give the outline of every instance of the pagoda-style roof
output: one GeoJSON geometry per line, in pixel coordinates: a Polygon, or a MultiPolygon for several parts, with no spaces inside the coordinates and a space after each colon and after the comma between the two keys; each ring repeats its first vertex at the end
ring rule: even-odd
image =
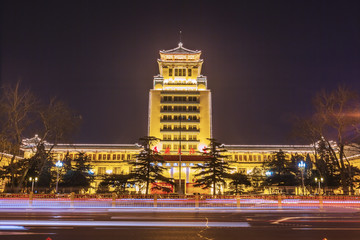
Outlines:
{"type": "Polygon", "coordinates": [[[163,54],[198,54],[202,52],[199,50],[191,50],[183,47],[183,44],[180,42],[178,45],[178,47],[168,50],[160,50],[160,53],[163,54]]]}

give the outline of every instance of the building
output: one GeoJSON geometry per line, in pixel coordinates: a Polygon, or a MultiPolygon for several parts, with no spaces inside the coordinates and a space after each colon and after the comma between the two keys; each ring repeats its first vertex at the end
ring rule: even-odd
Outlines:
{"type": "Polygon", "coordinates": [[[162,140],[156,148],[166,154],[178,154],[179,152],[191,154],[201,150],[208,145],[208,140],[211,136],[211,92],[207,88],[207,78],[201,74],[201,70],[203,62],[201,58],[201,51],[190,50],[183,47],[181,42],[175,49],[160,51],[160,59],[158,59],[159,71],[159,75],[154,77],[154,87],[150,90],[149,97],[149,109],[148,136],[154,136],[162,140]]]}
{"type": "MultiPolygon", "coordinates": [[[[200,50],[189,50],[180,43],[175,49],[159,51],[160,56],[158,60],[159,74],[153,78],[153,87],[150,91],[149,96],[148,131],[148,135],[161,139],[153,148],[164,156],[166,170],[165,176],[176,180],[176,187],[179,186],[179,179],[181,178],[182,192],[187,194],[198,193],[210,193],[210,189],[204,190],[192,186],[196,180],[195,171],[192,167],[197,164],[205,162],[201,153],[209,143],[208,138],[212,138],[212,123],[211,92],[207,87],[207,79],[201,72],[203,61],[200,50]]],[[[125,174],[131,172],[131,166],[127,162],[135,157],[142,149],[138,144],[57,144],[53,149],[56,161],[64,159],[65,154],[69,154],[72,159],[80,152],[84,152],[91,159],[92,171],[98,177],[94,184],[95,190],[98,185],[102,175],[109,174],[125,174]]],[[[261,166],[276,151],[282,150],[289,155],[295,153],[312,156],[314,151],[313,146],[309,145],[225,145],[234,172],[241,172],[249,174],[256,168],[261,166]]],[[[33,150],[35,138],[24,142],[24,156],[28,157],[34,154],[33,150]]],[[[128,189],[132,191],[141,191],[140,185],[128,189]]],[[[356,157],[354,162],[360,158],[356,157]]]]}

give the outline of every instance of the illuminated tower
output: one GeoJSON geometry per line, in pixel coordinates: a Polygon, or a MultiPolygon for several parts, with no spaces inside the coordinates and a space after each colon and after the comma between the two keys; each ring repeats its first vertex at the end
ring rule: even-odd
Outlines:
{"type": "Polygon", "coordinates": [[[159,71],[159,75],[154,77],[154,85],[149,94],[149,113],[148,132],[149,136],[159,137],[162,141],[158,144],[157,148],[161,153],[173,155],[179,153],[180,143],[182,154],[187,155],[195,154],[209,144],[207,139],[211,137],[212,124],[211,119],[211,92],[207,88],[207,80],[205,76],[201,75],[201,71],[203,60],[200,59],[201,51],[195,50],[191,50],[184,48],[181,42],[176,48],[169,50],[164,50],[160,51],[160,59],[158,59],[159,71]]]}

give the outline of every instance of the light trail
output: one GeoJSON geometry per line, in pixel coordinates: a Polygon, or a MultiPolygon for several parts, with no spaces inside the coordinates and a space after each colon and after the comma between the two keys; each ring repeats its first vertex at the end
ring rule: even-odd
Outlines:
{"type": "Polygon", "coordinates": [[[112,227],[128,227],[132,226],[141,227],[207,227],[205,226],[212,227],[251,227],[247,222],[195,222],[169,222],[139,221],[141,222],[133,221],[47,221],[25,220],[0,220],[0,226],[65,226],[88,227],[97,227],[101,226],[112,227]]]}

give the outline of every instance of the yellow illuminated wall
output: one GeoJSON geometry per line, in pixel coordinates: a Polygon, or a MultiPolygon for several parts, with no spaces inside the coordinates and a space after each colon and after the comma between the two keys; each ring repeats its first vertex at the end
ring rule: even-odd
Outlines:
{"type": "Polygon", "coordinates": [[[205,76],[201,75],[201,70],[203,61],[200,57],[202,51],[185,49],[180,42],[178,47],[173,49],[160,51],[160,59],[158,59],[159,71],[159,75],[154,77],[154,87],[150,90],[149,99],[149,110],[148,135],[157,137],[162,140],[157,146],[158,150],[165,154],[178,154],[181,141],[181,150],[183,154],[196,154],[209,144],[208,140],[211,136],[211,92],[207,88],[207,80],[205,76]]]}

